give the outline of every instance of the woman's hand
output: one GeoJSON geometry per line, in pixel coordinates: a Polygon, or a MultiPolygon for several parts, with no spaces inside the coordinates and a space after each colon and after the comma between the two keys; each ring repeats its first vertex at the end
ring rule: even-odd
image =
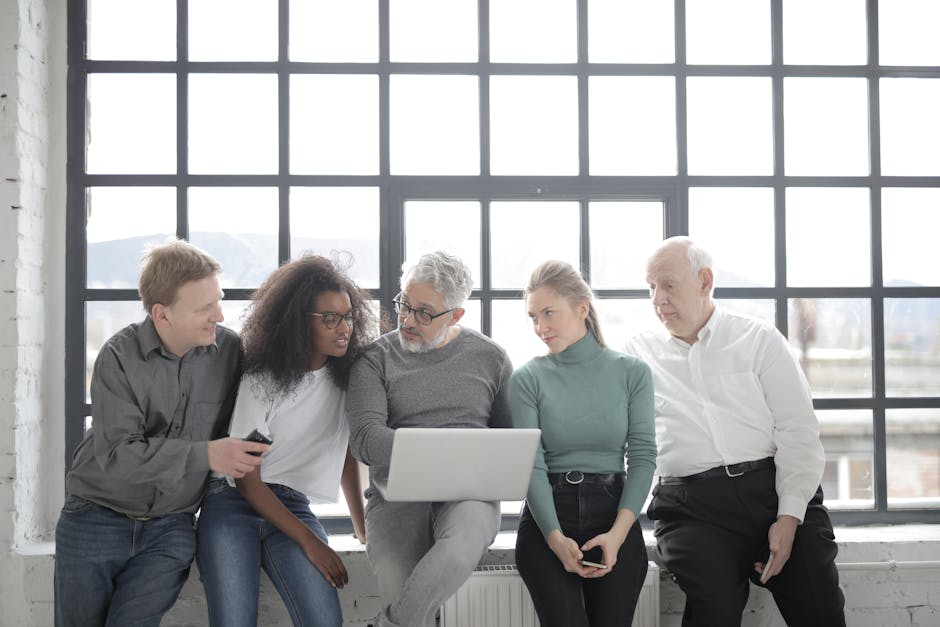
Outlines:
{"type": "Polygon", "coordinates": [[[635,515],[629,509],[620,509],[612,527],[608,532],[600,534],[589,540],[581,547],[582,552],[597,547],[601,547],[603,558],[603,563],[608,567],[605,569],[594,569],[599,571],[591,575],[595,577],[603,576],[612,570],[617,562],[619,551],[629,532],[636,520],[635,515]]]}
{"type": "Polygon", "coordinates": [[[612,531],[595,536],[589,540],[581,547],[581,551],[587,551],[596,547],[600,547],[602,551],[603,556],[602,563],[607,567],[602,569],[598,568],[589,576],[596,577],[604,576],[612,570],[617,562],[617,557],[624,538],[612,531]]]}
{"type": "Polygon", "coordinates": [[[560,530],[556,529],[551,532],[547,539],[548,546],[555,554],[567,572],[574,573],[582,577],[597,576],[594,574],[605,569],[581,565],[580,561],[583,557],[583,554],[574,540],[564,535],[560,530]]]}
{"type": "Polygon", "coordinates": [[[331,585],[335,588],[341,588],[348,583],[348,574],[340,557],[327,545],[311,532],[312,538],[302,544],[305,555],[331,585]]]}

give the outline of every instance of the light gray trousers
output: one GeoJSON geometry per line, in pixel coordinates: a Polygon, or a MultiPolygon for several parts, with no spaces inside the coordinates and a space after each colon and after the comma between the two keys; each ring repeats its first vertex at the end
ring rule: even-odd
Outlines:
{"type": "Polygon", "coordinates": [[[379,494],[372,494],[369,499],[366,511],[367,554],[375,572],[383,605],[376,627],[434,627],[437,609],[467,580],[498,531],[500,522],[499,503],[475,501],[439,502],[386,502],[379,494]]]}

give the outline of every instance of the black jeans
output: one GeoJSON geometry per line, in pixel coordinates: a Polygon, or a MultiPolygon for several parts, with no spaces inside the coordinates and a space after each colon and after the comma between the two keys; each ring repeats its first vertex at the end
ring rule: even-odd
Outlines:
{"type": "MultiPolygon", "coordinates": [[[[640,525],[634,524],[620,549],[614,569],[602,577],[586,579],[564,570],[563,565],[548,546],[541,531],[525,506],[519,524],[515,554],[517,567],[529,590],[542,627],[624,627],[630,625],[648,568],[647,555],[640,525]]],[[[581,545],[594,536],[609,531],[617,515],[623,480],[610,485],[593,484],[586,482],[576,485],[564,484],[553,487],[556,512],[564,534],[581,545]]]]}
{"type": "MultiPolygon", "coordinates": [[[[682,485],[656,484],[646,515],[655,521],[658,555],[687,596],[682,627],[738,627],[749,595],[749,581],[761,585],[752,564],[766,561],[769,553],[767,531],[776,519],[778,502],[775,484],[775,471],[773,467],[732,478],[725,476],[682,485]]],[[[838,583],[838,573],[834,561],[838,550],[820,487],[808,505],[803,523],[797,528],[791,554],[782,571],[766,583],[787,625],[798,627],[844,627],[844,597],[838,583]]]]}

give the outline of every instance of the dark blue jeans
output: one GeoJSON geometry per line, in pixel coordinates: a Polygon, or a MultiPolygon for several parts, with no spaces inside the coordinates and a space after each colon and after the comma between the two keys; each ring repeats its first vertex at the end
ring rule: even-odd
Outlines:
{"type": "MultiPolygon", "coordinates": [[[[337,591],[324,578],[297,543],[259,515],[236,488],[230,487],[225,480],[211,480],[199,514],[197,563],[206,594],[210,624],[224,627],[255,626],[257,622],[260,573],[262,567],[282,597],[294,625],[322,627],[341,627],[342,615],[337,591]]],[[[327,543],[327,534],[309,506],[309,501],[303,494],[283,485],[267,484],[284,505],[321,539],[327,543]]]]}
{"type": "Polygon", "coordinates": [[[57,627],[126,626],[158,626],[162,617],[174,604],[183,585],[188,577],[196,546],[194,519],[192,514],[176,514],[140,521],[75,496],[66,498],[56,529],[55,579],[55,623],[57,627]]]}
{"type": "MultiPolygon", "coordinates": [[[[618,553],[617,562],[611,572],[602,577],[586,579],[566,570],[548,545],[526,506],[519,522],[515,555],[517,567],[528,588],[542,627],[624,627],[630,625],[648,568],[647,554],[640,524],[634,524],[618,553]]],[[[578,485],[562,484],[553,486],[555,507],[563,533],[581,545],[594,536],[609,531],[617,515],[622,488],[622,481],[611,485],[591,484],[586,481],[578,485]]]]}

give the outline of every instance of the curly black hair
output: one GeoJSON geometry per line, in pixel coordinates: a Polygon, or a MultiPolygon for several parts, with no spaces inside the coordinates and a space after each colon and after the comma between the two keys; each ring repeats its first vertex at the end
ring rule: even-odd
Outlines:
{"type": "Polygon", "coordinates": [[[253,294],[241,335],[245,351],[245,373],[266,375],[277,392],[291,392],[308,371],[314,343],[313,332],[308,314],[320,293],[332,291],[347,293],[353,308],[358,308],[360,313],[351,331],[347,353],[342,357],[327,357],[327,368],[336,384],[343,390],[347,387],[352,363],[372,341],[379,326],[375,315],[368,305],[369,294],[360,288],[332,261],[324,257],[310,254],[283,264],[269,276],[253,294]]]}

